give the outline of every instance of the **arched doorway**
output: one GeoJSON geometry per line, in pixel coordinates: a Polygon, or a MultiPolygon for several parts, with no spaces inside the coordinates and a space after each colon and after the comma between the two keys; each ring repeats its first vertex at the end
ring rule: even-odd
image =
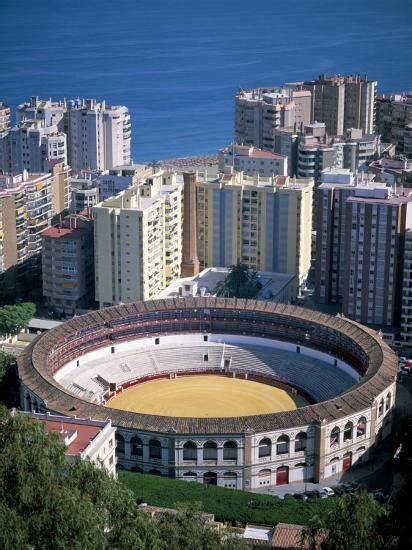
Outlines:
{"type": "Polygon", "coordinates": [[[352,463],[352,453],[350,452],[348,453],[347,453],[343,456],[342,471],[344,472],[348,471],[351,467],[352,463]]]}
{"type": "Polygon", "coordinates": [[[285,466],[282,466],[276,469],[276,485],[284,485],[289,483],[289,467],[285,466]]]}
{"type": "Polygon", "coordinates": [[[217,485],[217,473],[215,472],[205,472],[203,476],[203,483],[207,485],[217,485]]]}

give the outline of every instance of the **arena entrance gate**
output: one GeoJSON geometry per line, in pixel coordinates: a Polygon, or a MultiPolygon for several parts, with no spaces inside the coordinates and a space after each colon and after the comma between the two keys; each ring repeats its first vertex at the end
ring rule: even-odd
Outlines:
{"type": "Polygon", "coordinates": [[[213,472],[205,472],[203,478],[203,483],[209,485],[217,485],[217,473],[213,472]]]}
{"type": "Polygon", "coordinates": [[[342,471],[344,472],[348,471],[351,467],[352,463],[352,453],[350,452],[343,456],[343,460],[342,471]]]}
{"type": "Polygon", "coordinates": [[[289,469],[287,466],[283,466],[276,469],[276,485],[284,485],[289,483],[289,469]]]}

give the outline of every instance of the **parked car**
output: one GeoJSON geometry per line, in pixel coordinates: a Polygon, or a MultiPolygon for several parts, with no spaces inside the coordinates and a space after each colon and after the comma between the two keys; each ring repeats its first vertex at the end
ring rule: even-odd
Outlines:
{"type": "Polygon", "coordinates": [[[401,355],[398,359],[398,362],[402,364],[404,364],[409,360],[406,357],[402,356],[401,355]]]}
{"type": "Polygon", "coordinates": [[[323,492],[329,497],[331,497],[335,496],[335,492],[332,488],[328,487],[324,487],[320,490],[323,492]]]}
{"type": "Polygon", "coordinates": [[[338,485],[333,487],[332,488],[333,492],[334,490],[335,495],[339,496],[343,494],[344,492],[340,485],[338,485]]]}
{"type": "Polygon", "coordinates": [[[293,494],[287,493],[285,494],[284,494],[283,498],[285,499],[289,499],[293,498],[293,494]]]}
{"type": "Polygon", "coordinates": [[[295,499],[300,500],[307,500],[308,498],[306,494],[304,493],[296,493],[293,495],[295,499]]]}
{"type": "Polygon", "coordinates": [[[307,499],[315,499],[320,498],[319,493],[318,491],[306,491],[305,494],[307,497],[307,499]]]}

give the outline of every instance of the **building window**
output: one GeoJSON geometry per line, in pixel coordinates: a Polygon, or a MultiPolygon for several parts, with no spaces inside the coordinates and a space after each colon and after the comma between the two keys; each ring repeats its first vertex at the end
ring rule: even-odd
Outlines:
{"type": "Polygon", "coordinates": [[[272,444],[270,439],[268,438],[263,438],[259,443],[259,452],[258,454],[259,458],[270,457],[272,444]]]}
{"type": "Polygon", "coordinates": [[[153,439],[149,441],[149,458],[154,459],[160,459],[162,458],[162,454],[161,443],[157,440],[153,439]]]}
{"type": "Polygon", "coordinates": [[[301,432],[299,433],[298,433],[295,439],[295,452],[301,452],[306,450],[307,442],[307,435],[305,432],[301,432]]]}
{"type": "Polygon", "coordinates": [[[209,441],[204,444],[203,449],[203,460],[217,460],[217,445],[215,442],[209,441]]]}
{"type": "Polygon", "coordinates": [[[193,442],[189,441],[184,444],[183,449],[183,460],[192,461],[196,461],[197,459],[197,445],[193,442]]]}
{"type": "Polygon", "coordinates": [[[276,448],[277,455],[290,453],[289,452],[289,438],[287,435],[283,435],[279,437],[277,441],[276,448]]]}
{"type": "Polygon", "coordinates": [[[224,443],[223,452],[223,460],[229,460],[236,461],[237,459],[238,448],[236,442],[232,441],[231,441],[224,443]]]}
{"type": "Polygon", "coordinates": [[[353,426],[352,422],[349,422],[345,425],[344,430],[343,438],[344,442],[345,442],[349,440],[352,440],[353,436],[353,426]]]}

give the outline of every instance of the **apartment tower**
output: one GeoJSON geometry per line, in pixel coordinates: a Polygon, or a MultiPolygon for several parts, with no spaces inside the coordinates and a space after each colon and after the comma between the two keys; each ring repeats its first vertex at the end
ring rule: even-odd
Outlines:
{"type": "Polygon", "coordinates": [[[283,175],[271,178],[250,177],[244,176],[242,172],[228,172],[215,179],[197,178],[198,251],[201,267],[219,266],[227,267],[236,263],[238,259],[255,270],[296,274],[301,282],[306,278],[310,265],[311,251],[312,198],[313,180],[296,180],[283,175]]]}

